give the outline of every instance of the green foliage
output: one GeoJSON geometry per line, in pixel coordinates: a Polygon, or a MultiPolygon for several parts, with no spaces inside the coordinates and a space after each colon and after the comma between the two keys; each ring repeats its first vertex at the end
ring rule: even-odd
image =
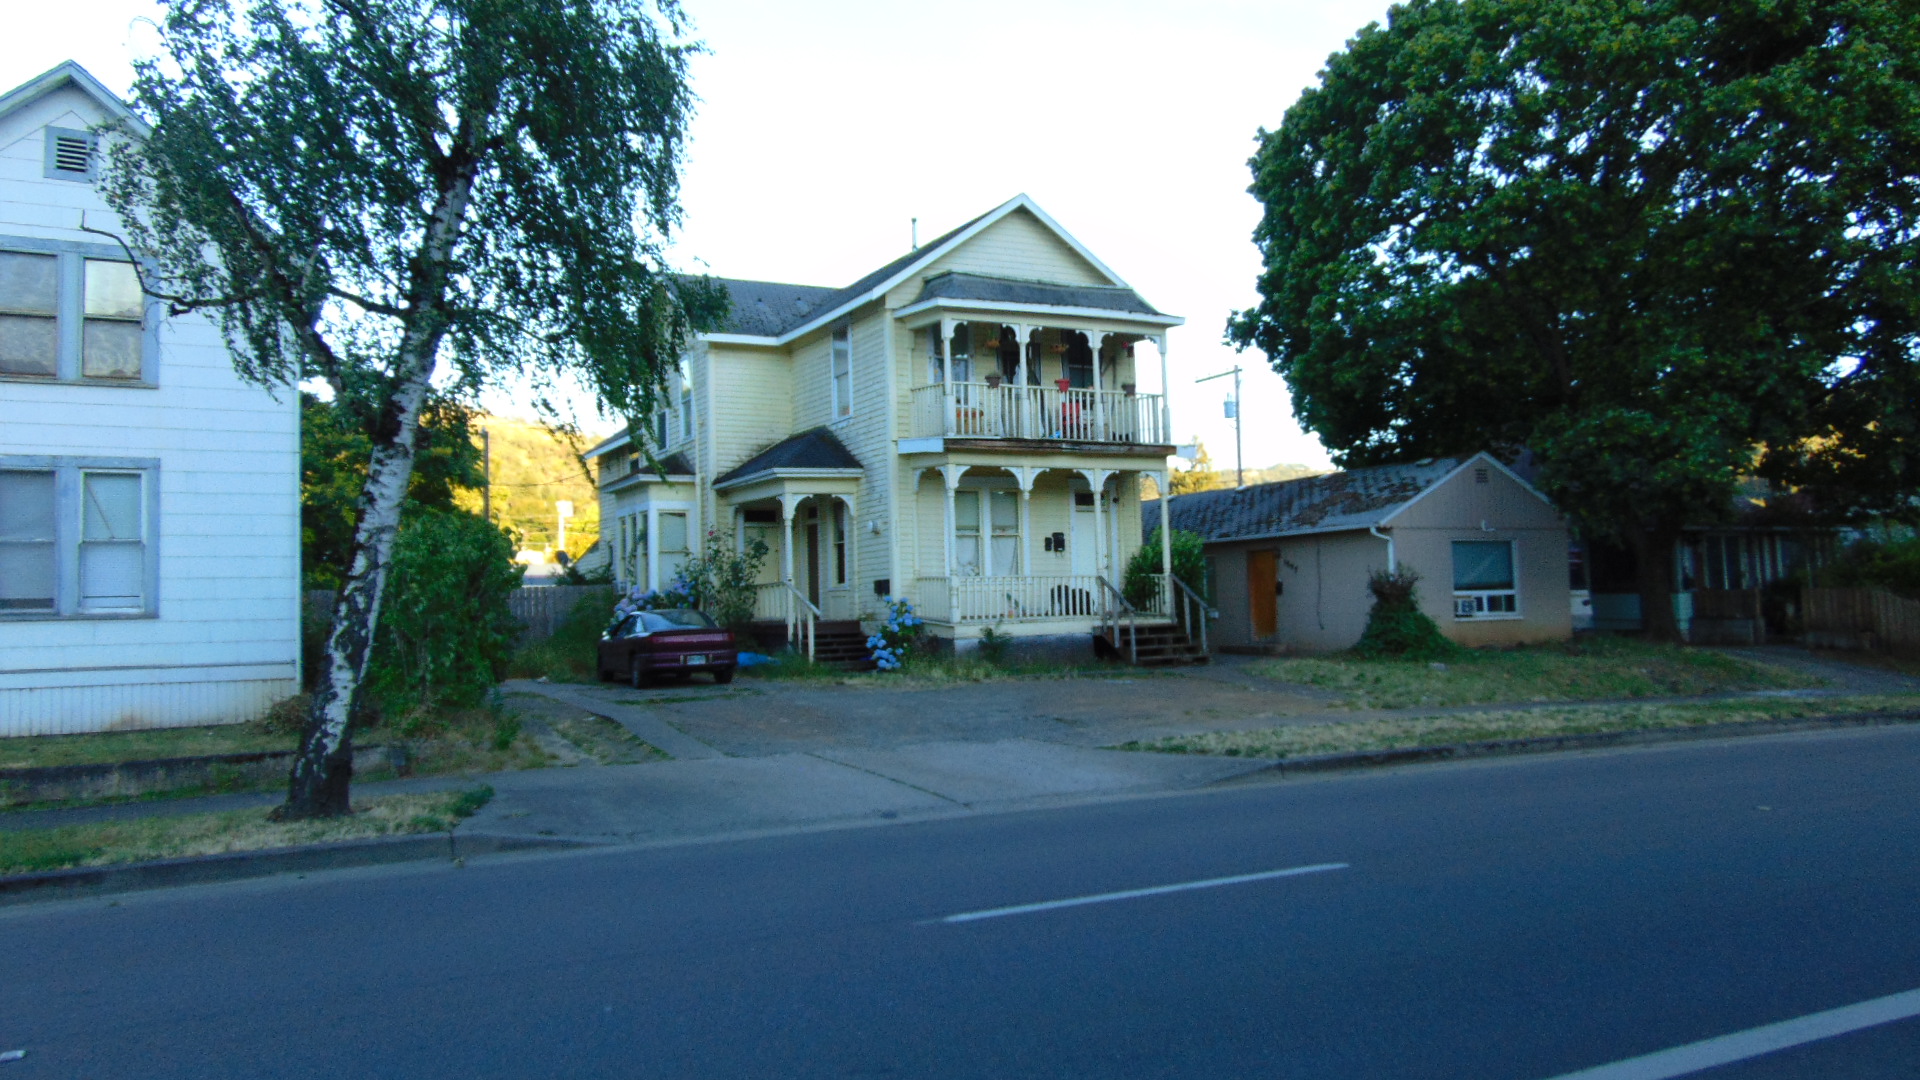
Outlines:
{"type": "Polygon", "coordinates": [[[1352,652],[1360,657],[1372,659],[1392,658],[1431,661],[1450,659],[1461,653],[1460,647],[1445,637],[1434,620],[1418,609],[1417,573],[1409,568],[1395,571],[1376,571],[1369,576],[1368,587],[1374,598],[1365,630],[1352,652]]]}
{"type": "Polygon", "coordinates": [[[1737,478],[1747,471],[1806,486],[1830,514],[1900,506],[1920,484],[1920,274],[1920,185],[1920,21],[1911,2],[1832,0],[1727,7],[1694,0],[1427,0],[1405,4],[1355,36],[1272,132],[1261,131],[1252,190],[1266,208],[1255,238],[1264,256],[1260,306],[1234,316],[1229,336],[1266,352],[1290,386],[1297,416],[1349,465],[1524,446],[1539,455],[1542,484],[1591,536],[1646,537],[1725,514],[1737,478]]]}
{"type": "Polygon", "coordinates": [[[368,677],[368,689],[389,716],[412,717],[441,706],[468,707],[479,705],[506,670],[509,655],[519,627],[507,606],[508,593],[519,586],[522,569],[512,561],[513,545],[501,530],[474,516],[456,512],[422,511],[403,524],[397,544],[368,677]]]}
{"type": "Polygon", "coordinates": [[[984,629],[979,640],[979,653],[981,658],[989,664],[998,667],[1005,664],[1010,643],[1010,636],[999,631],[997,626],[990,626],[984,629]]]}
{"type": "Polygon", "coordinates": [[[1833,564],[1819,572],[1819,583],[1824,586],[1874,588],[1884,589],[1910,598],[1920,599],[1920,535],[1908,534],[1902,536],[1868,537],[1851,544],[1833,564]]]}
{"type": "MultiPolygon", "coordinates": [[[[328,402],[302,392],[302,567],[306,589],[337,589],[344,580],[350,560],[359,503],[372,450],[365,409],[341,398],[328,402]]],[[[472,410],[450,399],[430,401],[423,420],[404,513],[419,509],[454,511],[457,493],[475,490],[483,483],[481,454],[470,429],[472,410]]]]}
{"type": "MultiPolygon", "coordinates": [[[[1151,602],[1155,591],[1154,577],[1161,573],[1162,533],[1157,526],[1144,543],[1129,559],[1123,578],[1123,594],[1130,603],[1140,606],[1151,602]]],[[[1174,576],[1210,603],[1211,599],[1207,594],[1203,536],[1197,533],[1176,529],[1172,533],[1171,555],[1174,576]]]]}
{"type": "Polygon", "coordinates": [[[688,560],[681,569],[676,584],[683,583],[691,606],[705,613],[722,626],[736,629],[746,626],[753,618],[759,573],[768,553],[768,546],[758,538],[749,539],[742,549],[717,530],[709,530],[702,554],[688,560]]]}

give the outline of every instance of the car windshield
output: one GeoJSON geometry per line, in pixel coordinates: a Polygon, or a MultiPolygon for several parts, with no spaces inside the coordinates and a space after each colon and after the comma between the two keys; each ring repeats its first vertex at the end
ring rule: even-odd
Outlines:
{"type": "Polygon", "coordinates": [[[639,624],[636,628],[639,632],[646,633],[666,630],[689,629],[711,629],[715,625],[704,613],[691,609],[671,609],[639,613],[639,624]]]}

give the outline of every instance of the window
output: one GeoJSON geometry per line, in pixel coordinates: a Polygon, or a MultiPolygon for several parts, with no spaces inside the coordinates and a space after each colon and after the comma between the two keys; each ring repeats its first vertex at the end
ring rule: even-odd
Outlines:
{"type": "Polygon", "coordinates": [[[1069,379],[1071,387],[1077,389],[1094,388],[1095,369],[1093,352],[1086,335],[1071,331],[1062,331],[1063,342],[1067,346],[1063,362],[1065,377],[1069,379]]]}
{"type": "Polygon", "coordinates": [[[1452,547],[1455,618],[1518,618],[1513,544],[1509,541],[1453,541],[1452,547]]]}
{"type": "Polygon", "coordinates": [[[847,509],[844,503],[835,502],[833,513],[832,554],[832,585],[841,586],[847,585],[847,509]]]}
{"type": "Polygon", "coordinates": [[[691,439],[694,431],[693,383],[689,372],[683,362],[679,372],[680,386],[678,403],[679,411],[679,429],[676,442],[691,439]]]}
{"type": "Polygon", "coordinates": [[[151,384],[153,342],[146,320],[146,302],[134,264],[117,257],[103,257],[112,250],[92,245],[0,238],[0,376],[102,383],[151,384]]]}
{"type": "Polygon", "coordinates": [[[958,575],[975,576],[986,573],[983,563],[980,532],[981,520],[980,493],[977,489],[956,491],[954,505],[955,553],[955,568],[958,575]]]}
{"type": "Polygon", "coordinates": [[[955,494],[955,558],[957,573],[964,575],[1010,575],[1019,573],[1020,537],[1018,515],[1018,492],[1010,489],[962,489],[955,494]]]}
{"type": "Polygon", "coordinates": [[[831,337],[830,352],[832,404],[834,419],[850,417],[853,409],[852,396],[852,362],[851,329],[849,324],[843,324],[834,328],[831,337]]]}
{"type": "Polygon", "coordinates": [[[50,127],[46,129],[45,156],[43,174],[48,178],[87,182],[93,180],[95,138],[87,131],[50,127]]]}
{"type": "Polygon", "coordinates": [[[989,549],[989,573],[997,575],[1009,575],[1017,572],[1019,544],[1018,517],[1018,493],[1011,490],[991,489],[984,493],[988,503],[991,535],[989,549]]]}
{"type": "Polygon", "coordinates": [[[688,515],[684,512],[663,512],[658,513],[659,544],[658,548],[660,564],[659,587],[665,588],[678,576],[691,554],[688,515]]]}
{"type": "Polygon", "coordinates": [[[0,458],[0,617],[35,618],[156,614],[155,591],[156,566],[151,541],[155,509],[154,486],[158,466],[150,461],[102,461],[53,458],[0,458]]]}

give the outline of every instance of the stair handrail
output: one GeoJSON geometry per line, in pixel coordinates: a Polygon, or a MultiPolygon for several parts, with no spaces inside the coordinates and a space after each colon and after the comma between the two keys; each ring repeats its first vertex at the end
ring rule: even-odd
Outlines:
{"type": "Polygon", "coordinates": [[[817,632],[817,622],[823,617],[820,609],[788,579],[782,579],[787,595],[787,634],[790,647],[797,637],[804,631],[807,658],[810,662],[814,661],[817,632]]]}
{"type": "Polygon", "coordinates": [[[1123,614],[1128,624],[1129,663],[1138,666],[1138,640],[1137,609],[1111,581],[1102,575],[1095,577],[1102,587],[1101,593],[1103,600],[1102,622],[1109,629],[1108,638],[1117,645],[1120,620],[1123,614]]]}
{"type": "Polygon", "coordinates": [[[1207,622],[1219,618],[1221,613],[1209,604],[1185,582],[1173,575],[1170,580],[1179,590],[1181,621],[1186,625],[1190,638],[1192,626],[1196,620],[1200,628],[1200,646],[1203,655],[1209,655],[1207,622]],[[1197,621],[1194,613],[1197,608],[1198,614],[1197,621]]]}

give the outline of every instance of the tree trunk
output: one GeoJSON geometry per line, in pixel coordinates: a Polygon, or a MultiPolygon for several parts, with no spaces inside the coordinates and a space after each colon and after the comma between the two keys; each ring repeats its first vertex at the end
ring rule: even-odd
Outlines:
{"type": "Polygon", "coordinates": [[[389,393],[374,438],[349,571],[334,608],[325,663],[290,776],[288,799],[272,814],[279,821],[350,814],[350,789],[352,769],[351,720],[359,713],[363,680],[374,642],[381,599],[414,464],[420,417],[435,365],[438,346],[448,329],[445,302],[451,259],[471,196],[474,164],[470,157],[454,172],[435,209],[416,265],[408,322],[397,351],[389,393]]]}
{"type": "Polygon", "coordinates": [[[431,370],[431,364],[402,386],[384,428],[376,437],[357,525],[350,571],[335,602],[323,669],[291,773],[288,800],[273,815],[281,820],[336,816],[350,813],[349,789],[352,771],[351,721],[361,708],[360,691],[377,629],[380,602],[415,459],[419,415],[424,402],[431,370]]]}
{"type": "Polygon", "coordinates": [[[1679,533],[1677,529],[1664,525],[1635,531],[1632,539],[1641,607],[1643,635],[1650,640],[1679,643],[1683,641],[1674,609],[1674,552],[1679,533]]]}

